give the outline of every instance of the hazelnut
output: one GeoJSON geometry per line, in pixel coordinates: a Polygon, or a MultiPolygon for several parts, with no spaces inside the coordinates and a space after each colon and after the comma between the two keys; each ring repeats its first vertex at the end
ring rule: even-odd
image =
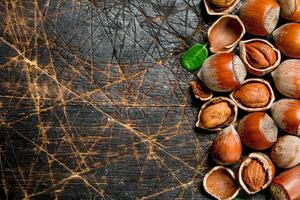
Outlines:
{"type": "Polygon", "coordinates": [[[242,144],[238,134],[232,125],[229,126],[221,131],[220,131],[218,136],[214,141],[211,147],[211,156],[214,161],[218,164],[223,165],[228,165],[233,164],[240,160],[240,159],[242,152],[242,144]]]}
{"type": "Polygon", "coordinates": [[[208,29],[208,38],[210,45],[210,51],[213,53],[222,53],[231,52],[238,43],[242,38],[244,35],[246,31],[243,24],[237,15],[226,15],[221,17],[208,29]],[[219,36],[222,35],[222,37],[219,36]]]}
{"type": "Polygon", "coordinates": [[[246,67],[248,72],[255,75],[260,76],[262,76],[270,72],[276,68],[280,63],[281,59],[281,55],[279,50],[275,48],[272,44],[265,40],[256,38],[258,39],[252,39],[244,41],[241,41],[239,45],[240,47],[240,56],[246,67]]]}
{"type": "Polygon", "coordinates": [[[267,187],[271,182],[274,176],[275,172],[275,168],[268,156],[262,153],[250,153],[241,164],[238,171],[237,175],[239,182],[241,186],[245,191],[246,193],[250,194],[254,194],[267,187]]]}
{"type": "Polygon", "coordinates": [[[226,168],[222,166],[216,166],[208,172],[205,176],[203,180],[203,185],[206,192],[215,198],[221,200],[231,200],[235,198],[241,189],[236,181],[235,176],[231,169],[226,168]]]}
{"type": "Polygon", "coordinates": [[[282,17],[288,20],[295,21],[299,22],[300,20],[300,1],[298,0],[278,0],[279,3],[281,8],[280,13],[282,17]]]}
{"type": "Polygon", "coordinates": [[[193,80],[191,84],[193,93],[194,93],[195,98],[200,99],[198,100],[205,101],[210,100],[213,96],[213,92],[208,88],[199,80],[193,80]]]}
{"type": "Polygon", "coordinates": [[[243,143],[244,144],[248,147],[255,150],[264,150],[270,148],[277,140],[277,138],[278,130],[276,125],[272,118],[267,114],[263,112],[253,112],[243,117],[240,122],[238,126],[237,131],[243,143]]]}
{"type": "Polygon", "coordinates": [[[231,53],[217,53],[207,58],[203,64],[197,76],[201,80],[202,80],[205,85],[213,91],[220,92],[227,92],[232,91],[239,88],[244,80],[246,76],[247,72],[245,67],[243,63],[238,56],[231,53]]]}
{"type": "Polygon", "coordinates": [[[291,58],[300,58],[300,24],[298,23],[289,23],[283,25],[278,28],[272,33],[275,44],[275,45],[281,52],[283,54],[291,58]]]}
{"type": "Polygon", "coordinates": [[[290,135],[286,135],[279,138],[272,148],[271,153],[271,158],[272,160],[275,164],[276,165],[281,168],[290,168],[295,166],[300,163],[300,138],[290,135]]]}
{"type": "MultiPolygon", "coordinates": [[[[298,59],[290,59],[281,63],[276,70],[272,72],[272,76],[276,87],[279,92],[287,97],[300,99],[300,81],[299,77],[300,67],[300,60],[298,59]]],[[[299,51],[300,53],[300,49],[299,47],[299,51]]],[[[300,36],[299,39],[300,41],[300,36]]]]}
{"type": "Polygon", "coordinates": [[[222,128],[234,123],[236,121],[237,113],[237,106],[229,99],[225,97],[218,97],[212,99],[204,104],[202,106],[199,112],[198,119],[197,124],[196,122],[196,127],[202,128],[208,130],[215,131],[222,130],[222,128]]]}
{"type": "Polygon", "coordinates": [[[262,79],[247,79],[239,89],[230,94],[231,99],[243,110],[248,111],[264,111],[270,108],[275,99],[275,97],[272,89],[270,84],[266,81],[262,79]]]}
{"type": "Polygon", "coordinates": [[[278,126],[279,127],[288,133],[294,135],[300,135],[300,100],[293,99],[289,99],[285,98],[287,99],[282,99],[274,103],[271,108],[272,117],[278,126]]]}
{"type": "Polygon", "coordinates": [[[208,0],[209,2],[218,7],[224,8],[225,6],[225,8],[230,6],[236,2],[236,0],[208,0]]]}
{"type": "Polygon", "coordinates": [[[237,6],[240,1],[241,0],[204,0],[204,4],[207,12],[209,15],[224,15],[232,12],[236,6],[237,6]]]}
{"type": "Polygon", "coordinates": [[[290,169],[283,172],[273,179],[273,180],[270,187],[270,191],[272,199],[277,200],[296,200],[300,199],[300,192],[299,188],[300,182],[300,166],[296,166],[296,167],[290,169]]]}
{"type": "Polygon", "coordinates": [[[242,6],[239,13],[240,18],[244,24],[247,31],[248,32],[252,34],[261,36],[265,36],[269,34],[273,31],[276,26],[279,19],[280,11],[280,7],[278,3],[274,0],[246,0],[242,6]]]}

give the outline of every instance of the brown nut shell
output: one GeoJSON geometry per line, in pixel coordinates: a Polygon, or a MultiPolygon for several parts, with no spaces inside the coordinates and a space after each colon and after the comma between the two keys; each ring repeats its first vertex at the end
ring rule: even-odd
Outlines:
{"type": "Polygon", "coordinates": [[[231,125],[220,131],[218,136],[214,141],[211,147],[211,151],[210,151],[212,159],[218,164],[223,165],[230,165],[235,163],[239,161],[241,157],[242,151],[242,144],[239,136],[235,129],[232,125],[231,125]]]}
{"type": "Polygon", "coordinates": [[[250,153],[244,160],[241,164],[240,166],[237,174],[238,180],[241,186],[245,191],[246,193],[250,194],[254,194],[264,189],[269,186],[275,174],[275,167],[271,161],[268,157],[268,156],[262,153],[250,153]],[[265,178],[262,177],[265,176],[265,178]]]}
{"type": "Polygon", "coordinates": [[[198,120],[196,123],[196,127],[212,131],[217,131],[222,130],[222,128],[226,127],[236,122],[238,110],[236,105],[233,101],[226,97],[216,97],[203,104],[199,112],[198,116],[198,120]]]}
{"type": "Polygon", "coordinates": [[[291,58],[300,58],[300,24],[298,23],[288,23],[283,25],[278,28],[272,33],[275,44],[275,45],[281,52],[283,54],[291,58]]]}
{"type": "Polygon", "coordinates": [[[205,176],[203,180],[203,184],[205,191],[216,199],[221,200],[231,200],[235,198],[238,194],[241,188],[240,187],[237,182],[234,174],[232,170],[228,168],[226,168],[222,166],[217,166],[213,168],[205,175],[205,176]]]}
{"type": "Polygon", "coordinates": [[[244,80],[247,74],[246,68],[243,63],[238,56],[232,53],[218,53],[213,55],[212,55],[206,59],[201,68],[197,76],[207,87],[213,91],[220,92],[227,92],[232,91],[240,87],[244,80]]]}
{"type": "Polygon", "coordinates": [[[281,8],[281,13],[280,11],[281,17],[282,17],[288,20],[299,22],[300,20],[300,0],[278,0],[279,3],[281,8]]]}
{"type": "Polygon", "coordinates": [[[246,0],[242,6],[239,13],[240,18],[244,24],[247,31],[248,32],[254,35],[263,36],[265,36],[271,33],[275,28],[277,24],[279,18],[280,12],[280,7],[278,3],[274,0],[246,0]]]}
{"type": "Polygon", "coordinates": [[[262,79],[258,79],[255,78],[251,79],[247,79],[240,88],[230,94],[230,98],[243,110],[250,112],[264,111],[269,109],[272,105],[275,99],[275,96],[271,86],[268,82],[262,79]]]}
{"type": "Polygon", "coordinates": [[[193,91],[195,98],[196,98],[202,101],[206,101],[210,100],[213,96],[213,92],[208,88],[207,87],[202,81],[198,80],[195,80],[191,82],[192,91],[193,91]]]}
{"type": "MultiPolygon", "coordinates": [[[[290,59],[281,63],[276,70],[271,73],[276,87],[279,92],[287,97],[300,99],[300,60],[298,59],[290,59]]],[[[299,39],[300,41],[300,36],[299,39]]]]}
{"type": "Polygon", "coordinates": [[[248,147],[255,150],[264,150],[270,148],[277,140],[277,138],[278,130],[276,125],[272,118],[267,114],[263,112],[253,112],[243,117],[240,122],[238,126],[237,131],[243,143],[244,144],[248,147]]]}
{"type": "Polygon", "coordinates": [[[220,0],[204,0],[204,4],[207,12],[209,15],[223,15],[231,13],[233,11],[240,1],[241,0],[232,0],[228,1],[220,0]]]}
{"type": "Polygon", "coordinates": [[[300,166],[296,166],[296,167],[290,169],[283,172],[273,179],[272,184],[271,182],[270,190],[271,196],[273,200],[296,200],[300,199],[300,192],[299,188],[300,184],[300,166]]]}
{"type": "Polygon", "coordinates": [[[274,47],[271,43],[266,40],[255,38],[257,39],[252,39],[244,41],[239,42],[240,50],[240,56],[246,67],[248,72],[255,75],[260,76],[262,76],[272,71],[280,64],[281,60],[281,54],[279,50],[275,48],[274,47]]]}
{"type": "Polygon", "coordinates": [[[241,39],[244,35],[246,31],[242,22],[237,15],[225,15],[221,17],[208,29],[208,38],[210,45],[210,51],[213,53],[224,53],[231,52],[241,39]],[[222,37],[219,36],[222,35],[222,37]]]}
{"type": "Polygon", "coordinates": [[[271,158],[275,165],[281,168],[290,168],[295,166],[300,163],[300,138],[290,135],[286,135],[278,138],[278,140],[272,148],[271,153],[271,158]]]}
{"type": "Polygon", "coordinates": [[[282,99],[276,102],[272,105],[271,110],[272,116],[277,125],[283,130],[290,134],[295,135],[300,135],[300,100],[293,99],[289,99],[285,98],[287,99],[282,99]]]}

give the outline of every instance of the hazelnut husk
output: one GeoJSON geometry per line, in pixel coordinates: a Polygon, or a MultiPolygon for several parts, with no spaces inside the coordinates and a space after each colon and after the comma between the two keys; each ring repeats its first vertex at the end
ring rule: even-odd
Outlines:
{"type": "Polygon", "coordinates": [[[252,79],[248,79],[244,82],[240,88],[230,94],[230,98],[243,110],[250,112],[259,111],[264,111],[269,109],[272,105],[275,99],[275,96],[271,86],[268,82],[262,79],[258,79],[254,78],[252,79]]]}
{"type": "Polygon", "coordinates": [[[238,180],[241,186],[245,191],[246,193],[250,194],[254,194],[266,188],[271,182],[274,176],[275,172],[275,167],[271,161],[268,157],[268,156],[262,153],[250,153],[241,164],[240,166],[237,174],[238,180]]]}
{"type": "Polygon", "coordinates": [[[283,130],[290,134],[295,135],[300,135],[300,100],[294,99],[289,99],[285,98],[280,100],[276,102],[272,105],[271,110],[272,116],[277,125],[283,130]]]}
{"type": "Polygon", "coordinates": [[[230,165],[235,163],[239,161],[241,157],[242,151],[242,144],[239,136],[235,129],[232,125],[229,126],[220,131],[218,136],[214,141],[211,147],[211,156],[213,160],[214,161],[218,164],[223,165],[230,165]]]}
{"type": "Polygon", "coordinates": [[[210,51],[213,53],[224,53],[231,52],[238,43],[242,38],[246,32],[246,31],[243,24],[237,15],[226,15],[221,17],[208,29],[208,38],[210,45],[210,51]],[[219,36],[222,35],[222,37],[219,36]]]}
{"type": "Polygon", "coordinates": [[[231,200],[235,198],[238,194],[240,190],[240,187],[237,182],[234,174],[232,170],[228,168],[226,168],[222,166],[217,166],[213,168],[205,175],[205,176],[203,180],[203,185],[206,192],[215,198],[221,200],[231,200]]]}
{"type": "Polygon", "coordinates": [[[300,0],[278,0],[279,3],[281,8],[280,13],[281,17],[282,17],[288,20],[299,22],[300,20],[300,0]]]}
{"type": "Polygon", "coordinates": [[[196,127],[212,131],[218,131],[225,127],[235,123],[236,122],[237,114],[237,107],[235,103],[231,100],[229,98],[223,97],[216,97],[203,104],[199,112],[198,116],[198,120],[196,124],[196,127]]]}
{"type": "Polygon", "coordinates": [[[219,53],[212,55],[206,59],[201,68],[197,76],[207,87],[213,91],[220,92],[229,92],[239,88],[244,81],[245,77],[246,77],[247,73],[246,69],[243,63],[238,56],[232,53],[219,53]]]}
{"type": "Polygon", "coordinates": [[[244,24],[247,31],[248,32],[254,35],[263,36],[265,36],[271,33],[275,28],[279,19],[280,11],[280,7],[278,3],[274,0],[246,0],[243,4],[240,10],[239,14],[240,18],[244,24]]]}
{"type": "Polygon", "coordinates": [[[272,118],[267,114],[263,112],[253,112],[243,117],[238,125],[237,130],[238,133],[243,143],[244,144],[248,147],[255,150],[264,150],[270,148],[277,140],[278,130],[276,125],[272,118]]]}
{"type": "Polygon", "coordinates": [[[239,0],[204,0],[204,4],[207,12],[209,15],[223,15],[231,13],[238,4],[241,1],[239,0]]]}
{"type": "Polygon", "coordinates": [[[245,65],[248,72],[255,75],[260,76],[262,76],[272,71],[280,64],[281,58],[281,54],[279,50],[275,48],[272,44],[265,40],[256,38],[258,39],[252,39],[244,41],[239,42],[240,50],[240,56],[245,65]]]}
{"type": "Polygon", "coordinates": [[[300,165],[295,167],[287,170],[283,172],[273,179],[272,184],[271,182],[270,190],[271,196],[273,200],[296,200],[300,199],[300,192],[299,188],[300,184],[300,165]]]}
{"type": "Polygon", "coordinates": [[[286,135],[278,138],[278,140],[274,145],[272,148],[271,152],[271,156],[270,156],[275,165],[281,168],[290,168],[295,166],[300,163],[300,138],[290,135],[286,135]]]}
{"type": "Polygon", "coordinates": [[[272,33],[275,44],[275,45],[281,52],[283,54],[291,58],[300,58],[300,24],[298,23],[288,23],[283,25],[278,28],[272,33]]]}
{"type": "MultiPolygon", "coordinates": [[[[287,97],[300,99],[300,74],[299,76],[300,68],[300,60],[298,59],[290,59],[281,63],[276,70],[271,73],[276,87],[279,92],[287,97]]],[[[299,39],[300,41],[300,36],[299,39]]]]}
{"type": "Polygon", "coordinates": [[[207,87],[202,81],[198,80],[193,80],[195,81],[192,81],[191,85],[193,93],[195,97],[196,98],[202,101],[206,101],[210,100],[213,96],[213,92],[208,88],[207,87]]]}

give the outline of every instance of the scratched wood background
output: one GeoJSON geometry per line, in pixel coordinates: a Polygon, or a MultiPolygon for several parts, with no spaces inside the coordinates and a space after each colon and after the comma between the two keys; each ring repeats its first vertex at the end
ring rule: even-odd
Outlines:
{"type": "MultiPolygon", "coordinates": [[[[199,0],[103,0],[96,1],[77,0],[1,0],[0,5],[0,187],[0,199],[64,199],[195,199],[211,199],[202,189],[202,176],[213,166],[208,160],[208,149],[216,135],[194,129],[197,113],[201,103],[192,98],[189,82],[195,79],[195,74],[184,71],[179,65],[178,58],[187,47],[195,42],[206,43],[206,30],[216,18],[208,17],[203,9],[203,3],[199,0]]],[[[267,199],[264,193],[260,193],[247,199],[267,199]]]]}

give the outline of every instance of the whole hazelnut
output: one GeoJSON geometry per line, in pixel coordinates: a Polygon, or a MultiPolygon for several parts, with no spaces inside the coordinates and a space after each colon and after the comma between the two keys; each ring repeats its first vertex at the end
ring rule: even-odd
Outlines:
{"type": "Polygon", "coordinates": [[[295,21],[299,22],[300,20],[300,1],[298,0],[278,0],[279,3],[281,8],[281,12],[280,13],[282,17],[288,20],[295,21]]]}
{"type": "Polygon", "coordinates": [[[214,141],[211,147],[211,156],[214,161],[218,164],[223,165],[228,165],[233,164],[239,161],[241,157],[242,151],[242,144],[238,134],[232,125],[230,125],[230,126],[220,131],[218,136],[214,141]]]}
{"type": "Polygon", "coordinates": [[[281,168],[290,168],[295,166],[300,163],[300,138],[290,135],[284,135],[286,136],[279,137],[278,141],[276,142],[272,148],[271,153],[271,158],[275,165],[276,165],[281,168]]]}
{"type": "Polygon", "coordinates": [[[240,122],[238,126],[237,131],[238,132],[243,143],[244,144],[248,147],[255,150],[264,150],[270,148],[277,140],[277,138],[278,130],[276,125],[272,118],[267,114],[263,112],[253,112],[243,117],[240,122]]]}

